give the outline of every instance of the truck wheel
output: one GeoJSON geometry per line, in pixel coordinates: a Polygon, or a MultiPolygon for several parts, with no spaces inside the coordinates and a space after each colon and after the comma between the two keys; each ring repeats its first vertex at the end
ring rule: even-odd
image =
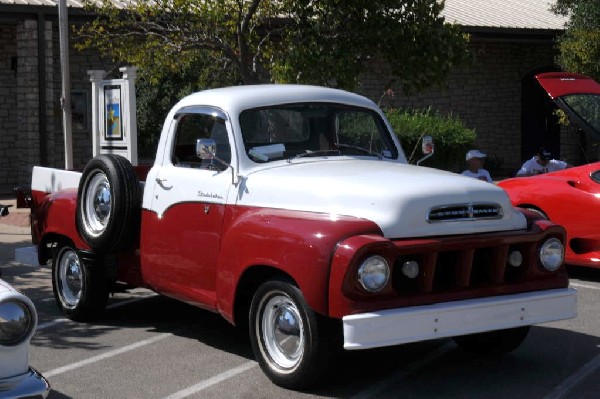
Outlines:
{"type": "Polygon", "coordinates": [[[57,303],[62,312],[70,319],[78,321],[92,320],[100,315],[105,309],[109,293],[109,282],[106,276],[106,271],[103,265],[94,264],[83,260],[75,249],[69,245],[65,245],[56,251],[52,264],[52,279],[54,295],[57,303]]]}
{"type": "Polygon", "coordinates": [[[306,303],[300,290],[292,284],[282,281],[268,281],[260,286],[253,297],[250,310],[249,332],[253,350],[256,358],[264,373],[276,384],[283,387],[293,389],[305,389],[317,383],[324,375],[330,360],[329,343],[329,338],[326,332],[326,320],[312,310],[306,303]]]}
{"type": "Polygon", "coordinates": [[[488,332],[456,337],[452,338],[464,351],[486,355],[499,355],[508,353],[518,348],[525,339],[531,327],[529,326],[515,328],[488,332]]]}
{"type": "Polygon", "coordinates": [[[139,229],[141,206],[141,196],[138,179],[130,162],[123,157],[116,155],[101,155],[94,158],[86,165],[81,178],[78,190],[76,218],[78,232],[89,246],[95,251],[101,253],[112,253],[130,248],[139,229]]]}

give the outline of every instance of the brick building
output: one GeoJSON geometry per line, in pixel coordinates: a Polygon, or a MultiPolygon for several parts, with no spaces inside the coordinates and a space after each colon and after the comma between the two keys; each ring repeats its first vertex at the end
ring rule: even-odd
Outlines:
{"type": "MultiPolygon", "coordinates": [[[[576,164],[584,162],[578,142],[579,138],[572,130],[560,127],[556,117],[553,113],[556,108],[534,80],[534,74],[560,70],[555,64],[556,52],[555,40],[564,28],[566,19],[551,13],[549,0],[446,0],[444,14],[447,21],[461,25],[463,30],[470,35],[470,50],[473,56],[473,63],[466,67],[453,69],[444,86],[431,89],[413,96],[404,96],[393,87],[393,92],[400,93],[392,98],[386,97],[381,104],[395,107],[418,108],[431,107],[445,113],[451,112],[461,118],[470,127],[476,130],[478,148],[499,160],[501,173],[507,176],[515,172],[524,160],[531,158],[541,144],[551,150],[554,156],[576,164]]],[[[375,62],[370,73],[362,78],[362,93],[373,99],[379,99],[385,86],[389,81],[389,72],[385,64],[375,62]]]]}
{"type": "MultiPolygon", "coordinates": [[[[538,72],[556,70],[554,40],[563,28],[565,20],[552,14],[547,0],[446,0],[445,15],[448,21],[460,24],[471,37],[471,47],[474,57],[473,65],[453,70],[445,85],[410,97],[400,95],[385,99],[385,105],[419,108],[429,107],[458,115],[478,133],[478,146],[498,158],[507,172],[518,167],[522,160],[531,156],[533,150],[542,143],[552,149],[556,155],[577,164],[580,158],[576,137],[559,128],[544,95],[533,83],[532,76],[538,72]]],[[[15,185],[28,185],[33,164],[63,167],[63,142],[59,101],[61,92],[57,13],[57,0],[0,0],[0,129],[2,136],[0,143],[0,194],[10,193],[15,185]]],[[[91,114],[90,83],[86,71],[92,69],[113,70],[115,66],[89,51],[80,52],[70,48],[70,62],[73,110],[74,114],[73,129],[74,163],[76,168],[82,168],[91,155],[91,114]]],[[[385,64],[374,62],[368,75],[363,76],[359,91],[378,102],[390,77],[385,64]]],[[[69,0],[69,22],[75,24],[85,18],[78,2],[69,0]]]]}

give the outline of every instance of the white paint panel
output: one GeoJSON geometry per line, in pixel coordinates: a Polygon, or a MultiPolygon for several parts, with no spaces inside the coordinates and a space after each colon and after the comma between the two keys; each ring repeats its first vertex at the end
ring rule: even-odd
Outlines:
{"type": "Polygon", "coordinates": [[[68,171],[60,169],[35,166],[34,165],[32,177],[32,191],[44,192],[50,194],[61,190],[73,188],[78,188],[79,182],[82,174],[80,172],[68,171]]]}
{"type": "Polygon", "coordinates": [[[324,157],[308,160],[278,161],[263,169],[249,174],[243,178],[237,189],[237,205],[315,212],[361,218],[373,221],[380,227],[387,238],[400,238],[467,234],[526,229],[526,220],[521,213],[514,210],[506,193],[493,184],[434,169],[381,160],[347,157],[324,157]],[[431,223],[426,222],[427,214],[432,207],[445,205],[466,204],[472,202],[494,203],[502,206],[505,215],[500,219],[489,220],[466,220],[431,223]]]}
{"type": "MultiPolygon", "coordinates": [[[[27,372],[29,368],[28,363],[29,344],[31,337],[30,335],[25,341],[15,346],[0,346],[0,379],[19,375],[27,372]]],[[[11,300],[19,301],[26,304],[32,310],[33,322],[33,333],[37,324],[37,316],[34,305],[29,298],[19,292],[6,282],[0,279],[0,302],[11,300]]]]}
{"type": "Polygon", "coordinates": [[[483,298],[390,310],[346,316],[343,318],[344,340],[344,348],[350,350],[373,348],[427,340],[530,325],[576,317],[576,290],[569,288],[536,292],[483,298]]]}

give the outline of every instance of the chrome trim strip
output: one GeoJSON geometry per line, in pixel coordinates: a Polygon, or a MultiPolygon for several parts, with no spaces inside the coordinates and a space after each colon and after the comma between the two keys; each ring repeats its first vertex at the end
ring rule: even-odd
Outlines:
{"type": "Polygon", "coordinates": [[[26,373],[12,377],[3,379],[0,379],[0,397],[6,397],[23,399],[38,398],[46,398],[50,390],[50,386],[47,380],[38,372],[34,369],[30,367],[26,373]]]}
{"type": "Polygon", "coordinates": [[[467,203],[462,203],[445,205],[432,207],[428,212],[426,216],[427,223],[449,222],[456,221],[472,221],[481,220],[500,219],[504,216],[504,212],[502,206],[496,203],[471,202],[467,203]],[[447,218],[432,218],[432,214],[437,212],[444,213],[448,213],[447,218]],[[488,216],[478,216],[477,213],[492,213],[488,216]]]}

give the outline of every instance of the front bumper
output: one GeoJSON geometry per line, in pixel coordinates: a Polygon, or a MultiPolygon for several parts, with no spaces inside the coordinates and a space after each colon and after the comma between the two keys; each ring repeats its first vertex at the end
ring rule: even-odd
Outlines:
{"type": "Polygon", "coordinates": [[[348,350],[366,349],[476,333],[504,329],[572,318],[576,316],[576,290],[568,288],[501,296],[488,297],[420,306],[351,315],[343,317],[344,348],[348,350]]]}
{"type": "Polygon", "coordinates": [[[50,387],[49,384],[45,378],[33,368],[29,368],[29,371],[23,374],[8,378],[0,379],[0,398],[29,399],[46,398],[49,392],[50,387]]]}

